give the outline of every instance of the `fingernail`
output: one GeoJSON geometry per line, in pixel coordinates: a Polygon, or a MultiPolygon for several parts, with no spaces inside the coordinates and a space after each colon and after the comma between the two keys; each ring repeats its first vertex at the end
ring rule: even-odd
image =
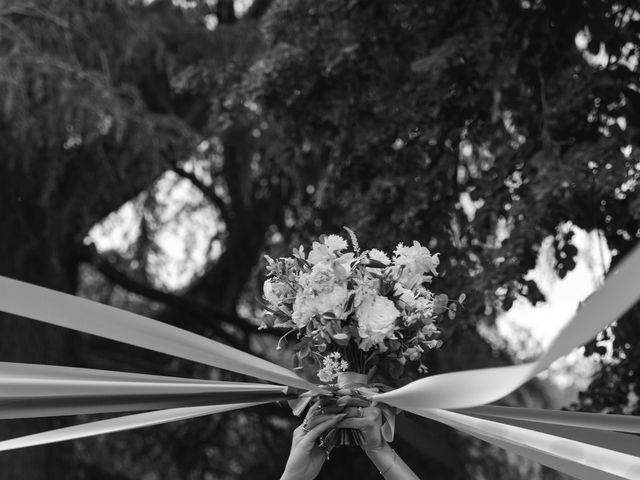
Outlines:
{"type": "Polygon", "coordinates": [[[338,415],[337,414],[337,418],[342,419],[346,417],[347,415],[347,413],[343,413],[338,415]]]}

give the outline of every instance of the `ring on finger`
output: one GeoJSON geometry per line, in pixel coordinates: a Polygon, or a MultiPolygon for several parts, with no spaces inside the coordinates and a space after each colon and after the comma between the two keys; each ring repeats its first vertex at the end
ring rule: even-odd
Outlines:
{"type": "Polygon", "coordinates": [[[364,417],[363,407],[362,406],[358,406],[360,407],[357,407],[357,409],[359,417],[364,417]]]}

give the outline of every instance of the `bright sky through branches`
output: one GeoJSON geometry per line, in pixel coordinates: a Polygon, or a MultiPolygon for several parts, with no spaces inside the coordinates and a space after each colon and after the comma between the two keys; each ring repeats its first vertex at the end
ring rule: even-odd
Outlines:
{"type": "MultiPolygon", "coordinates": [[[[568,226],[575,234],[571,241],[578,250],[575,268],[561,280],[553,270],[553,251],[550,238],[546,239],[540,251],[536,268],[529,273],[528,278],[534,279],[546,298],[546,302],[533,306],[527,300],[517,300],[509,311],[497,319],[498,332],[511,344],[516,352],[520,346],[517,342],[525,331],[530,335],[530,349],[519,352],[523,360],[539,347],[546,348],[558,333],[574,315],[579,305],[583,301],[601,285],[611,262],[611,254],[604,239],[596,231],[588,232],[572,226],[568,226]]],[[[594,360],[583,357],[581,348],[552,364],[547,374],[543,374],[542,378],[548,377],[554,383],[560,387],[574,386],[578,388],[586,388],[589,376],[594,370],[594,360]]]]}

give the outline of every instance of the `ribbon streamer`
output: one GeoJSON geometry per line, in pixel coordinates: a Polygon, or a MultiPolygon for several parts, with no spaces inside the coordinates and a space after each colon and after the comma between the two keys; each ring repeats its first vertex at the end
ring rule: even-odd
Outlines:
{"type": "Polygon", "coordinates": [[[182,329],[136,314],[74,296],[0,276],[0,309],[6,312],[44,322],[167,354],[281,384],[312,391],[319,391],[318,387],[285,368],[223,344],[182,329]]]}
{"type": "Polygon", "coordinates": [[[180,407],[239,403],[268,399],[274,401],[287,399],[289,387],[265,384],[213,381],[160,376],[56,366],[0,362],[0,419],[23,418],[94,413],[152,410],[180,407]]]}
{"type": "Polygon", "coordinates": [[[565,438],[577,441],[631,455],[637,455],[640,451],[640,437],[628,434],[608,431],[596,430],[583,427],[558,425],[518,420],[510,419],[502,419],[498,420],[494,418],[488,417],[476,416],[486,420],[497,421],[503,424],[511,425],[565,438]]]}
{"type": "Polygon", "coordinates": [[[187,419],[255,406],[265,402],[254,402],[252,403],[241,403],[230,405],[207,406],[169,409],[124,416],[57,429],[7,440],[0,442],[0,452],[21,448],[77,439],[92,436],[111,433],[187,419]]]}
{"type": "Polygon", "coordinates": [[[176,377],[105,370],[53,365],[7,362],[0,362],[0,378],[37,378],[42,379],[81,380],[101,380],[128,381],[133,382],[146,381],[167,382],[178,381],[184,383],[200,383],[204,382],[213,383],[219,383],[219,381],[197,379],[182,377],[176,377]]]}
{"type": "Polygon", "coordinates": [[[509,425],[439,409],[425,409],[411,412],[446,424],[459,430],[520,454],[526,457],[578,478],[587,479],[622,478],[637,478],[640,474],[640,457],[549,434],[509,425]]]}
{"type": "Polygon", "coordinates": [[[487,417],[493,417],[500,421],[504,419],[510,419],[569,426],[583,427],[593,429],[634,433],[640,433],[640,416],[633,416],[625,415],[546,410],[517,407],[487,406],[481,406],[467,409],[458,410],[458,413],[487,417]]]}

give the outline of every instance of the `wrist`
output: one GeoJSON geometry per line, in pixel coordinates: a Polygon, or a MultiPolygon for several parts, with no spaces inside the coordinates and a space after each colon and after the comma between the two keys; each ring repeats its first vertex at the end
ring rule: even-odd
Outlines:
{"type": "Polygon", "coordinates": [[[383,477],[388,473],[391,468],[393,468],[397,460],[397,454],[389,444],[385,442],[381,447],[365,450],[366,454],[378,470],[383,477]]]}
{"type": "Polygon", "coordinates": [[[391,446],[387,442],[383,442],[381,445],[371,448],[363,448],[364,452],[369,456],[369,458],[373,459],[371,456],[376,457],[390,453],[393,454],[394,452],[391,446]]]}

